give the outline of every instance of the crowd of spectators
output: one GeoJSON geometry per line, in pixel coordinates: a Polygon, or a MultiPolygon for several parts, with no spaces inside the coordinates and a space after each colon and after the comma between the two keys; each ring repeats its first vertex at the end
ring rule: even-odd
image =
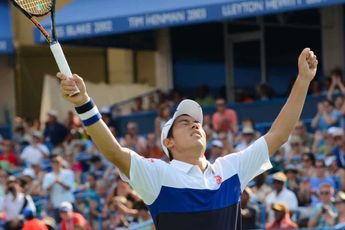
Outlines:
{"type": "MultiPolygon", "coordinates": [[[[126,183],[121,180],[116,167],[106,160],[85,132],[80,122],[72,111],[61,117],[54,111],[50,111],[47,116],[47,120],[43,125],[38,121],[30,122],[21,118],[15,118],[15,129],[12,139],[1,139],[0,152],[0,226],[7,229],[37,229],[74,229],[124,229],[151,219],[148,209],[135,191],[126,183]]],[[[299,121],[289,139],[272,157],[273,168],[269,172],[256,177],[244,191],[241,198],[243,229],[253,229],[265,226],[269,229],[292,229],[300,227],[323,228],[345,224],[345,138],[344,131],[345,101],[345,88],[340,71],[332,71],[327,90],[321,92],[326,98],[319,103],[317,112],[310,125],[299,121]]],[[[250,118],[239,121],[235,110],[229,108],[223,98],[213,98],[207,94],[208,90],[204,89],[197,100],[203,105],[215,105],[216,111],[212,114],[205,114],[203,126],[206,133],[207,143],[206,157],[212,163],[219,157],[245,149],[263,134],[256,130],[255,122],[250,118]]],[[[139,134],[139,125],[131,121],[127,125],[127,132],[118,138],[116,124],[112,119],[110,110],[105,108],[101,109],[102,117],[121,144],[148,158],[157,158],[168,161],[160,145],[160,131],[165,122],[170,118],[172,108],[184,98],[175,90],[170,97],[150,95],[149,109],[157,111],[157,116],[153,124],[155,131],[144,136],[139,134]]],[[[132,112],[143,111],[143,101],[136,98],[132,112]]]]}

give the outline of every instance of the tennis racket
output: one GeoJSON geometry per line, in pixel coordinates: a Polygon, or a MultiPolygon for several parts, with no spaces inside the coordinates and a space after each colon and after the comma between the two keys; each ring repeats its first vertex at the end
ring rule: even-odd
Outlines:
{"type": "MultiPolygon", "coordinates": [[[[60,71],[62,73],[69,78],[72,78],[72,73],[66,59],[60,44],[58,43],[55,27],[55,0],[10,0],[14,5],[16,7],[28,18],[32,21],[35,26],[40,30],[49,44],[52,52],[57,64],[60,71]],[[51,20],[51,35],[46,31],[38,21],[35,17],[41,17],[46,15],[50,12],[51,20]]],[[[73,96],[79,93],[79,90],[76,86],[76,91],[68,96],[73,96]]]]}

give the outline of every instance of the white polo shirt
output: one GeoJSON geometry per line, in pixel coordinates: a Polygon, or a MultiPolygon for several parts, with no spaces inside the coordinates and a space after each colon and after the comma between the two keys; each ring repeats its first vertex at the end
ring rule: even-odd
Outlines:
{"type": "Polygon", "coordinates": [[[240,152],[227,155],[218,159],[212,164],[207,161],[207,167],[204,174],[198,166],[175,160],[171,161],[170,164],[160,160],[143,158],[134,152],[131,152],[130,180],[121,173],[121,177],[131,185],[140,195],[148,206],[155,223],[157,229],[241,229],[240,212],[239,202],[241,193],[251,179],[272,167],[269,158],[268,148],[265,140],[263,136],[246,149],[240,152]]]}

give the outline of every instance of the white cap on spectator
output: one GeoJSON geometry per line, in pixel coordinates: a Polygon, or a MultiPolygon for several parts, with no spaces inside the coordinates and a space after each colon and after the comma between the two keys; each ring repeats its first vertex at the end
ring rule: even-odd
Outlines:
{"type": "Polygon", "coordinates": [[[102,108],[101,106],[100,113],[103,114],[111,114],[111,111],[109,107],[107,106],[103,106],[102,108]]]}
{"type": "Polygon", "coordinates": [[[56,110],[50,110],[48,113],[49,115],[54,116],[56,117],[58,114],[56,110]]]}
{"type": "Polygon", "coordinates": [[[39,138],[42,138],[43,136],[42,132],[36,130],[32,132],[32,136],[39,138]]]}
{"type": "Polygon", "coordinates": [[[325,164],[327,167],[331,166],[334,161],[336,161],[336,156],[329,156],[325,158],[325,164]]]}
{"type": "Polygon", "coordinates": [[[201,107],[198,103],[194,101],[189,99],[185,99],[179,104],[172,118],[165,123],[162,129],[161,136],[161,144],[164,151],[167,156],[169,157],[169,153],[168,149],[164,146],[163,141],[167,138],[168,134],[168,133],[174,122],[176,118],[177,118],[182,115],[188,115],[192,117],[202,124],[203,122],[203,115],[201,107]]]}
{"type": "Polygon", "coordinates": [[[336,136],[343,136],[344,134],[344,130],[342,128],[338,127],[330,127],[329,129],[328,127],[327,133],[330,134],[335,137],[336,136]]]}
{"type": "Polygon", "coordinates": [[[216,139],[212,141],[211,144],[211,145],[219,148],[223,148],[223,144],[220,140],[216,139]]]}
{"type": "Polygon", "coordinates": [[[244,126],[242,130],[242,134],[254,134],[255,133],[254,129],[250,126],[244,126]]]}
{"type": "Polygon", "coordinates": [[[62,202],[59,207],[59,211],[64,212],[72,211],[73,209],[72,204],[70,202],[64,201],[66,202],[62,202]]]}
{"type": "Polygon", "coordinates": [[[24,176],[28,176],[32,178],[33,180],[35,177],[35,173],[32,168],[25,168],[23,171],[22,175],[24,176]]]}

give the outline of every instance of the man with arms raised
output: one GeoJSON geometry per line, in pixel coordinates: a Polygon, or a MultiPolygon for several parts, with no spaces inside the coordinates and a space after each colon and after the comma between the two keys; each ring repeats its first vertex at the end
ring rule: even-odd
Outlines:
{"type": "Polygon", "coordinates": [[[122,173],[122,178],[130,183],[133,188],[139,193],[149,208],[157,229],[241,229],[240,195],[250,180],[271,167],[269,155],[275,152],[287,139],[299,119],[302,110],[309,85],[316,73],[318,60],[310,48],[305,48],[298,58],[298,67],[299,73],[288,99],[269,131],[246,149],[217,159],[214,164],[210,164],[205,158],[206,140],[205,133],[202,127],[202,111],[200,106],[192,100],[185,100],[180,103],[172,119],[168,121],[162,129],[161,139],[165,153],[169,156],[171,162],[167,163],[160,160],[143,158],[131,150],[120,146],[100,117],[97,108],[87,94],[83,80],[78,75],[73,75],[73,80],[69,80],[64,76],[58,73],[57,77],[61,80],[61,90],[66,99],[74,104],[81,120],[86,128],[88,133],[106,158],[117,166],[122,173]],[[81,93],[73,97],[66,96],[75,91],[76,84],[81,93]]]}

